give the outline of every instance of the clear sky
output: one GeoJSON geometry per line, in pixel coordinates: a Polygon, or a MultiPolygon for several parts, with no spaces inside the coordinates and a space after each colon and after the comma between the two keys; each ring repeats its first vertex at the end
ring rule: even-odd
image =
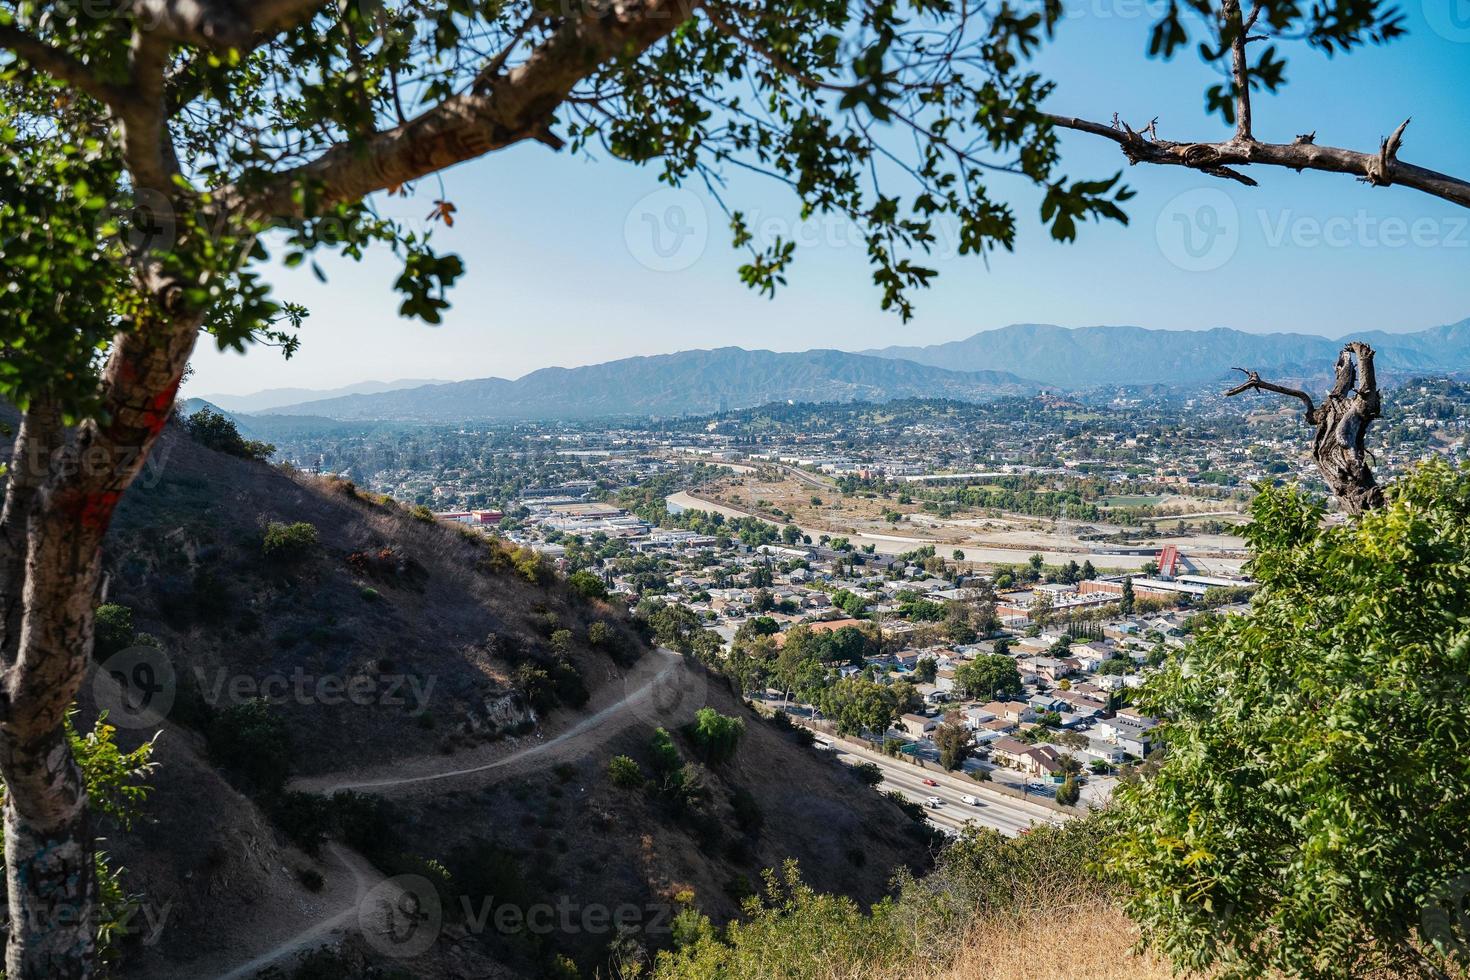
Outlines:
{"type": "MultiPolygon", "coordinates": [[[[1037,195],[1017,179],[997,174],[995,189],[1008,193],[1022,222],[1016,252],[980,260],[939,255],[939,284],[918,296],[917,316],[908,324],[881,310],[860,240],[839,225],[795,226],[796,201],[783,187],[751,175],[734,177],[724,197],[763,226],[803,242],[787,288],[770,301],[741,286],[723,215],[701,189],[661,190],[656,169],[556,152],[534,143],[465,164],[443,176],[445,194],[458,206],[457,226],[435,232],[440,249],[459,253],[468,265],[443,326],[429,327],[398,318],[392,258],[384,252],[359,264],[325,260],[326,286],[304,271],[274,273],[278,296],[310,307],[301,352],[289,363],[265,347],[244,356],[217,353],[205,338],[187,393],[243,393],[271,387],[332,387],[369,379],[515,377],[545,366],[576,366],[627,356],[727,345],[785,350],[936,343],[1015,322],[1308,332],[1338,336],[1356,329],[1414,330],[1470,317],[1470,212],[1405,188],[1372,189],[1345,176],[1258,168],[1256,189],[1175,168],[1129,168],[1131,225],[1085,225],[1075,245],[1053,244],[1036,218],[1037,195]]],[[[1464,0],[1402,0],[1411,36],[1333,60],[1290,42],[1289,85],[1277,97],[1256,97],[1257,138],[1280,142],[1314,129],[1321,143],[1367,150],[1412,115],[1401,159],[1463,176],[1470,166],[1470,5],[1464,0]]],[[[1137,126],[1157,115],[1162,138],[1224,139],[1222,124],[1203,113],[1203,93],[1214,73],[1190,52],[1166,64],[1142,56],[1158,0],[1067,0],[1072,12],[1039,66],[1060,84],[1049,106],[1058,112],[1107,121],[1115,111],[1137,126]]],[[[1112,142],[1072,133],[1064,141],[1064,168],[1074,176],[1108,175],[1126,164],[1112,142]]],[[[441,191],[433,178],[419,183],[417,200],[393,203],[408,219],[421,220],[441,191]]]]}

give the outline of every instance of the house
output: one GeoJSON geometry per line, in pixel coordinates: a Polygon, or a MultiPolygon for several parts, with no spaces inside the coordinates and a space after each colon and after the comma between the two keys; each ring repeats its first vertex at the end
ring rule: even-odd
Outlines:
{"type": "Polygon", "coordinates": [[[1028,774],[1043,777],[1059,777],[1065,774],[1061,753],[1049,745],[1032,746],[1023,755],[1021,768],[1028,774]]]}
{"type": "Polygon", "coordinates": [[[993,701],[983,705],[983,710],[991,714],[997,718],[1006,720],[1014,724],[1018,724],[1035,720],[1036,714],[1029,705],[1019,702],[1011,702],[993,701]]]}
{"type": "Polygon", "coordinates": [[[900,719],[900,726],[905,733],[915,738],[921,738],[928,733],[933,731],[938,725],[938,719],[923,715],[912,713],[904,713],[900,719]]]}
{"type": "Polygon", "coordinates": [[[1012,738],[1001,736],[990,743],[992,761],[998,765],[1020,769],[1025,768],[1026,764],[1027,754],[1032,747],[1021,741],[1012,738]]]}

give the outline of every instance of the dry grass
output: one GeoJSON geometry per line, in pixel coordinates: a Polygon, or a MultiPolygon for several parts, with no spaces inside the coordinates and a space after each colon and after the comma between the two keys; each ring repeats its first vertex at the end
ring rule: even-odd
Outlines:
{"type": "Polygon", "coordinates": [[[1115,905],[1101,905],[1037,911],[1020,917],[993,917],[977,922],[948,969],[936,975],[943,980],[1142,980],[1168,980],[1174,976],[1167,962],[1151,954],[1137,955],[1132,948],[1139,936],[1136,928],[1115,905]]]}

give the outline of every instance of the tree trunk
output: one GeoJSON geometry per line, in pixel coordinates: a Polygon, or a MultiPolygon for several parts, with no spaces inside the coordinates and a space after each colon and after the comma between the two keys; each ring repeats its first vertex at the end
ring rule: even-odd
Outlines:
{"type": "Polygon", "coordinates": [[[102,545],[116,505],[141,468],[172,412],[173,402],[201,323],[199,315],[161,316],[119,334],[101,379],[105,410],[77,428],[69,441],[60,429],[36,425],[22,432],[48,436],[45,467],[28,468],[23,458],[9,488],[0,533],[6,561],[0,565],[0,598],[12,601],[19,590],[21,604],[19,637],[5,636],[3,682],[0,686],[0,773],[5,783],[5,857],[10,925],[5,955],[8,980],[80,980],[96,973],[96,896],[95,858],[83,778],[66,742],[63,723],[89,667],[102,545]],[[23,585],[15,580],[16,540],[23,521],[23,585]]]}
{"type": "Polygon", "coordinates": [[[5,975],[13,980],[42,980],[47,977],[80,980],[93,976],[95,967],[96,903],[97,891],[93,840],[81,774],[60,728],[36,743],[5,747],[5,777],[8,789],[4,814],[5,856],[9,909],[5,975]]]}
{"type": "Polygon", "coordinates": [[[65,738],[63,722],[86,672],[92,641],[94,596],[99,574],[102,527],[80,520],[79,494],[44,492],[30,520],[24,596],[25,612],[17,659],[9,674],[9,714],[0,725],[0,772],[5,780],[5,856],[10,924],[6,953],[6,976],[12,980],[91,977],[95,967],[96,889],[93,841],[89,826],[85,785],[65,738]]]}

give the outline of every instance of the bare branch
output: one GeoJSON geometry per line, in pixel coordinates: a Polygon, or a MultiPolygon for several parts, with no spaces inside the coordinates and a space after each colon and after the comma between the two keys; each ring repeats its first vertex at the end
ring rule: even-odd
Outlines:
{"type": "Polygon", "coordinates": [[[1315,406],[1310,396],[1302,391],[1263,381],[1257,372],[1234,368],[1248,376],[1246,381],[1224,393],[1227,398],[1250,390],[1267,391],[1301,399],[1307,406],[1306,421],[1316,428],[1311,453],[1324,479],[1348,513],[1355,514],[1383,506],[1386,497],[1368,464],[1366,441],[1368,429],[1381,415],[1381,396],[1376,385],[1373,349],[1365,343],[1354,341],[1345,345],[1335,365],[1335,384],[1321,406],[1315,406]]]}
{"type": "Polygon", "coordinates": [[[1403,185],[1464,207],[1470,207],[1470,181],[1402,162],[1396,156],[1407,121],[1373,154],[1315,144],[1315,133],[1287,145],[1235,139],[1224,142],[1183,142],[1147,139],[1125,127],[1121,129],[1077,118],[1048,114],[1044,116],[1053,126],[1104,137],[1118,143],[1130,162],[1181,166],[1254,186],[1256,181],[1231,168],[1238,166],[1260,165],[1352,175],[1377,186],[1403,185]]]}
{"type": "Polygon", "coordinates": [[[1314,421],[1315,406],[1311,396],[1302,390],[1289,388],[1262,380],[1257,372],[1238,367],[1232,369],[1247,375],[1246,381],[1224,393],[1226,397],[1231,397],[1250,390],[1267,391],[1302,400],[1306,406],[1306,418],[1309,424],[1314,421]]]}
{"type": "Polygon", "coordinates": [[[1250,29],[1261,12],[1259,4],[1253,9],[1248,22],[1242,13],[1240,0],[1223,0],[1222,11],[1224,22],[1224,34],[1230,43],[1231,53],[1231,75],[1234,92],[1236,120],[1236,140],[1252,140],[1252,117],[1249,70],[1246,48],[1250,29]]]}

